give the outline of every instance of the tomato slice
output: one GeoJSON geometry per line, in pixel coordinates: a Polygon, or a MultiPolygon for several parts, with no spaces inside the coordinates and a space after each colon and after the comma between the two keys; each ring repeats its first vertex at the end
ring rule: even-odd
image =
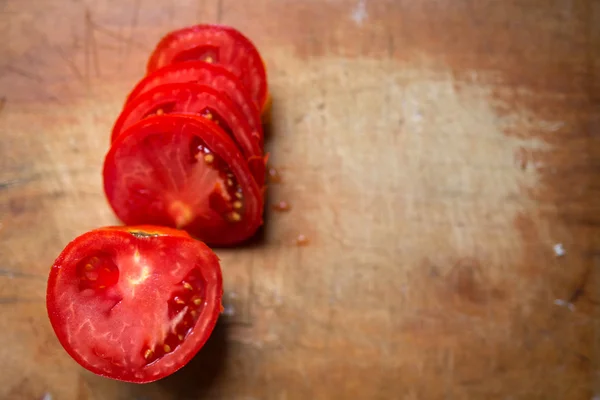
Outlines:
{"type": "Polygon", "coordinates": [[[160,85],[171,83],[182,83],[193,82],[213,87],[217,90],[226,95],[235,102],[242,112],[251,128],[255,131],[260,132],[260,136],[263,137],[261,115],[241,82],[230,72],[221,66],[210,64],[200,61],[190,61],[181,63],[170,65],[160,69],[148,75],[140,81],[130,93],[127,99],[126,104],[130,102],[138,96],[160,85]]]}
{"type": "Polygon", "coordinates": [[[183,28],[171,32],[162,38],[151,55],[147,65],[147,72],[150,73],[167,65],[185,61],[198,60],[222,65],[235,74],[243,83],[251,95],[258,109],[262,110],[266,102],[267,96],[267,81],[264,63],[255,45],[245,36],[237,30],[228,26],[209,24],[203,24],[183,28]]]}
{"type": "Polygon", "coordinates": [[[112,133],[112,142],[122,132],[138,121],[149,116],[173,113],[185,113],[201,115],[222,127],[235,141],[248,162],[251,171],[259,186],[263,187],[265,176],[265,165],[262,155],[263,136],[261,126],[251,128],[239,107],[226,95],[210,86],[193,83],[168,83],[154,88],[134,98],[123,110],[115,124],[112,133]]]}
{"type": "Polygon", "coordinates": [[[234,245],[251,237],[262,223],[263,200],[261,190],[253,178],[244,158],[230,137],[218,126],[202,117],[178,114],[170,114],[145,118],[118,136],[105,158],[104,169],[104,189],[110,204],[119,218],[127,225],[147,224],[167,226],[184,229],[201,240],[212,245],[234,245]]]}
{"type": "Polygon", "coordinates": [[[203,243],[193,239],[184,232],[162,227],[139,226],[100,228],[81,235],[68,244],[55,261],[49,275],[46,303],[50,322],[60,342],[70,356],[83,367],[99,375],[118,380],[139,383],[152,382],[170,375],[186,364],[202,347],[212,332],[219,316],[223,291],[221,270],[217,256],[203,243]]]}

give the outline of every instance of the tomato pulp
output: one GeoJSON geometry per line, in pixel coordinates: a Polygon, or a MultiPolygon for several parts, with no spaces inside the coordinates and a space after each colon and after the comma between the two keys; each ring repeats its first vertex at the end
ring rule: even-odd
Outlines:
{"type": "Polygon", "coordinates": [[[117,137],[105,159],[104,170],[104,187],[108,200],[116,214],[124,223],[129,225],[146,224],[169,226],[183,229],[203,241],[212,245],[232,245],[244,241],[254,234],[262,222],[263,200],[261,190],[253,178],[246,161],[232,140],[220,127],[204,118],[190,115],[170,114],[147,118],[137,123],[117,137]]]}
{"type": "Polygon", "coordinates": [[[101,228],[85,233],[69,243],[56,260],[50,271],[47,290],[47,309],[51,324],[61,344],[74,360],[87,369],[99,375],[118,380],[139,383],[152,382],[171,374],[181,368],[198,352],[213,331],[221,309],[222,279],[218,258],[206,245],[183,232],[163,227],[139,226],[101,228]]]}
{"type": "Polygon", "coordinates": [[[260,54],[253,43],[239,31],[229,26],[210,24],[203,24],[183,28],[171,32],[162,38],[149,58],[146,71],[150,73],[164,66],[186,61],[197,60],[222,65],[238,77],[242,82],[253,99],[255,104],[260,111],[264,108],[268,96],[267,91],[267,81],[265,67],[260,54]]]}

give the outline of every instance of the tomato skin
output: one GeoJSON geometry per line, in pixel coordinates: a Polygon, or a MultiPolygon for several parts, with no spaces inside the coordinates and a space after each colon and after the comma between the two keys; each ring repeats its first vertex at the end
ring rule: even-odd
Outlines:
{"type": "Polygon", "coordinates": [[[265,165],[262,155],[263,136],[260,125],[251,127],[241,110],[228,96],[210,86],[189,82],[187,83],[168,83],[153,88],[136,97],[127,104],[114,125],[112,133],[112,141],[125,130],[148,115],[160,109],[161,115],[170,113],[200,115],[205,109],[216,113],[221,122],[225,124],[248,162],[258,186],[263,187],[265,176],[265,165]]]}
{"type": "MultiPolygon", "coordinates": [[[[163,378],[177,371],[189,362],[202,347],[210,336],[215,326],[222,308],[221,301],[223,293],[222,276],[218,258],[205,244],[192,238],[185,232],[169,228],[145,225],[147,226],[109,227],[98,228],[85,233],[72,240],[62,251],[51,267],[47,286],[46,301],[47,312],[53,329],[59,341],[67,353],[79,364],[86,369],[100,376],[122,381],[136,383],[149,383],[163,378]],[[93,361],[98,361],[98,357],[91,349],[78,347],[77,338],[79,334],[71,335],[68,327],[72,326],[75,312],[64,308],[65,302],[63,298],[76,283],[77,277],[76,263],[99,250],[119,252],[127,254],[126,246],[132,243],[136,245],[149,245],[149,241],[162,243],[168,247],[195,249],[186,253],[195,255],[191,262],[195,266],[201,262],[202,276],[206,286],[206,304],[191,331],[187,335],[181,345],[162,358],[135,370],[116,365],[104,366],[94,365],[93,361]]],[[[86,302],[73,297],[68,303],[70,309],[76,310],[86,302]]],[[[154,270],[168,271],[172,266],[168,264],[152,265],[154,270]]],[[[151,311],[141,309],[129,311],[133,315],[142,315],[151,311]]],[[[132,353],[120,353],[121,358],[125,364],[132,353]]],[[[121,326],[116,326],[112,332],[100,332],[106,334],[115,334],[121,326]]],[[[150,249],[147,254],[150,259],[155,257],[150,249]]],[[[85,323],[90,324],[94,317],[90,317],[85,323]]],[[[84,321],[77,321],[83,327],[84,321]]],[[[122,347],[123,352],[126,346],[122,347]]]]}
{"type": "Polygon", "coordinates": [[[126,105],[113,127],[111,138],[111,142],[124,130],[145,116],[142,112],[152,110],[153,106],[162,102],[179,102],[185,104],[175,104],[170,112],[175,113],[183,113],[198,114],[201,108],[211,106],[215,101],[225,103],[221,108],[228,109],[228,114],[232,114],[250,129],[249,136],[262,146],[263,138],[263,133],[261,125],[257,119],[247,120],[241,107],[224,92],[216,89],[209,85],[192,82],[177,82],[162,84],[136,96],[126,105]],[[205,94],[213,101],[205,101],[203,105],[197,106],[194,101],[194,96],[201,96],[205,94]]]}
{"type": "Polygon", "coordinates": [[[255,45],[239,31],[229,26],[214,24],[203,24],[181,28],[171,32],[164,36],[156,46],[147,63],[147,74],[170,64],[197,59],[204,60],[210,58],[213,62],[222,65],[235,74],[243,83],[251,95],[258,109],[263,110],[268,96],[266,71],[264,63],[255,45]]]}
{"type": "MultiPolygon", "coordinates": [[[[105,158],[104,171],[104,187],[107,198],[116,215],[127,225],[151,224],[182,228],[195,237],[213,246],[229,246],[241,243],[251,237],[262,224],[263,196],[260,188],[254,179],[247,163],[230,137],[216,125],[201,117],[178,114],[169,114],[143,119],[118,136],[105,158]],[[189,187],[189,182],[173,178],[168,170],[170,165],[176,165],[179,171],[185,171],[178,167],[186,163],[179,150],[168,151],[151,149],[145,151],[152,153],[152,160],[158,160],[162,166],[156,167],[121,165],[121,158],[125,157],[127,163],[136,161],[142,154],[138,144],[157,137],[163,141],[184,141],[193,137],[199,137],[213,153],[224,160],[242,189],[244,202],[244,213],[235,225],[210,212],[209,220],[200,218],[205,213],[189,203],[191,198],[208,203],[203,196],[195,194],[207,189],[199,187],[189,187]],[[181,225],[169,210],[174,203],[181,203],[189,208],[190,217],[181,225]],[[132,184],[128,179],[131,169],[143,169],[149,178],[142,179],[142,183],[132,184]],[[145,193],[151,189],[152,195],[144,194],[142,199],[134,197],[140,189],[145,193]],[[160,174],[166,174],[170,189],[160,185],[166,180],[161,178],[160,174]],[[180,158],[163,158],[160,154],[178,154],[180,158]],[[176,202],[167,198],[176,198],[176,202]]],[[[189,173],[182,172],[179,176],[187,177],[189,173]]]]}
{"type": "Polygon", "coordinates": [[[147,75],[141,80],[136,85],[127,97],[126,104],[130,102],[136,97],[158,86],[169,83],[182,83],[193,82],[211,86],[220,91],[229,97],[236,103],[243,113],[251,127],[256,130],[261,130],[261,119],[259,110],[242,83],[233,73],[221,66],[199,61],[187,61],[179,63],[165,66],[147,75]]]}

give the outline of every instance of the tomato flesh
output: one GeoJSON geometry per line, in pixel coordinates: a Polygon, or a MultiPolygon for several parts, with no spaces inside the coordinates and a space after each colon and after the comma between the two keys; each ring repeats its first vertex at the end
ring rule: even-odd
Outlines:
{"type": "Polygon", "coordinates": [[[104,186],[107,197],[117,216],[127,224],[152,224],[179,228],[212,245],[233,245],[251,237],[262,223],[262,194],[249,169],[247,163],[229,136],[215,124],[201,117],[175,114],[147,118],[134,125],[116,139],[105,159],[104,172],[104,186]]]}
{"type": "Polygon", "coordinates": [[[159,42],[148,61],[146,72],[150,73],[166,65],[188,61],[197,60],[222,65],[237,76],[243,83],[249,92],[259,110],[264,108],[267,97],[267,88],[265,67],[260,55],[254,44],[240,32],[232,27],[210,24],[204,24],[183,28],[169,33],[159,42]]]}
{"type": "Polygon", "coordinates": [[[158,86],[134,98],[123,110],[114,126],[112,134],[112,140],[136,122],[149,116],[173,113],[185,113],[201,115],[218,125],[233,138],[248,162],[254,177],[260,187],[264,184],[265,174],[265,166],[262,157],[262,129],[258,127],[251,128],[240,109],[228,96],[209,86],[193,83],[171,83],[158,86]]]}
{"type": "Polygon", "coordinates": [[[186,83],[193,82],[204,85],[210,86],[217,90],[231,99],[241,111],[253,131],[258,133],[261,138],[261,146],[263,137],[260,113],[258,109],[240,81],[236,76],[221,66],[199,61],[190,61],[169,65],[150,73],[138,83],[129,95],[126,104],[131,102],[136,97],[158,86],[170,83],[186,83]]]}
{"type": "Polygon", "coordinates": [[[176,371],[188,362],[204,344],[215,326],[221,308],[222,280],[218,258],[206,245],[182,233],[166,228],[151,227],[155,233],[148,233],[148,227],[125,227],[121,228],[101,228],[82,235],[71,242],[58,257],[51,270],[47,290],[47,308],[52,326],[65,350],[82,366],[97,374],[119,380],[142,383],[158,380],[176,371]]]}

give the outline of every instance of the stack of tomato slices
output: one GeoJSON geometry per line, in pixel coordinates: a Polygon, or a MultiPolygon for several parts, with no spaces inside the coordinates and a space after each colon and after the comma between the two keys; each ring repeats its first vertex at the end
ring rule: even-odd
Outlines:
{"type": "Polygon", "coordinates": [[[265,164],[261,118],[268,96],[265,68],[259,53],[250,40],[233,28],[213,25],[200,25],[171,32],[161,40],[148,61],[147,74],[132,90],[113,128],[111,148],[105,158],[104,171],[104,187],[108,200],[118,217],[126,224],[151,224],[178,228],[211,245],[226,246],[238,244],[252,236],[262,223],[265,164]]]}
{"type": "Polygon", "coordinates": [[[262,223],[265,162],[261,116],[266,106],[268,95],[264,65],[257,50],[247,38],[233,28],[214,25],[200,25],[173,31],[161,40],[149,59],[146,76],[133,89],[113,128],[110,148],[104,162],[104,190],[117,216],[128,226],[99,228],[79,236],[66,246],[52,266],[48,283],[46,303],[51,324],[64,349],[83,367],[99,375],[128,382],[145,383],[164,378],[181,368],[198,352],[213,331],[222,308],[223,285],[219,259],[207,245],[232,246],[250,238],[262,223]]]}

